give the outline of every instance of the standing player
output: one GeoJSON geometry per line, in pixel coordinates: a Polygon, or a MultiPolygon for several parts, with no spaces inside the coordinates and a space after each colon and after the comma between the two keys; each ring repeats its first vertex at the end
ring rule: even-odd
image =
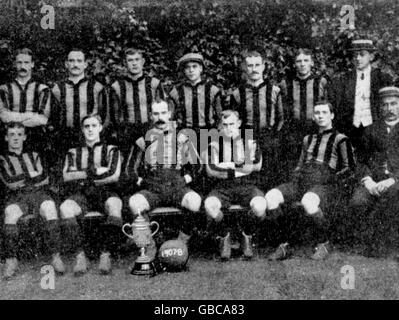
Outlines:
{"type": "Polygon", "coordinates": [[[374,122],[381,118],[381,114],[378,101],[378,90],[383,87],[391,84],[392,80],[390,76],[384,73],[379,69],[372,67],[372,63],[375,57],[375,53],[376,49],[371,40],[360,39],[362,40],[353,40],[350,49],[353,53],[353,59],[355,70],[350,71],[335,79],[329,91],[330,99],[336,111],[336,117],[335,121],[337,130],[347,135],[351,140],[355,149],[358,147],[365,128],[369,126],[374,122]]]}
{"type": "Polygon", "coordinates": [[[238,111],[244,128],[253,129],[254,133],[254,137],[258,137],[263,156],[263,164],[260,177],[266,176],[272,180],[275,175],[280,177],[279,158],[278,146],[279,138],[278,133],[282,128],[284,121],[284,116],[280,89],[269,82],[264,80],[263,76],[265,68],[265,62],[261,54],[255,51],[249,51],[243,57],[243,68],[247,77],[247,82],[234,90],[230,98],[230,107],[234,110],[238,111]]]}
{"type": "MultiPolygon", "coordinates": [[[[178,60],[178,68],[183,71],[185,80],[181,83],[175,86],[171,91],[169,95],[169,104],[175,119],[177,120],[178,128],[189,128],[195,130],[197,137],[196,146],[200,154],[205,150],[200,150],[200,143],[201,129],[207,129],[216,128],[219,120],[222,109],[222,92],[218,87],[212,84],[210,80],[203,78],[203,74],[205,66],[203,56],[199,53],[187,53],[178,60]]],[[[196,186],[196,190],[200,190],[207,189],[206,180],[197,181],[193,182],[196,186]]]]}
{"type": "Polygon", "coordinates": [[[74,249],[77,253],[75,265],[73,271],[76,276],[87,272],[87,261],[82,246],[81,232],[77,220],[90,210],[95,210],[106,213],[106,219],[101,227],[102,236],[99,240],[101,244],[101,252],[99,269],[102,274],[107,274],[111,272],[111,262],[110,255],[115,237],[119,235],[122,224],[122,201],[114,191],[121,172],[121,156],[117,147],[103,143],[100,137],[102,129],[102,118],[97,114],[86,115],[82,120],[82,130],[85,141],[81,146],[70,149],[66,156],[63,171],[65,201],[60,205],[60,215],[68,229],[74,249]]]}
{"type": "Polygon", "coordinates": [[[51,90],[55,98],[55,108],[52,112],[53,119],[57,137],[55,142],[60,149],[58,154],[64,154],[70,147],[80,143],[81,134],[80,129],[81,122],[84,117],[89,114],[96,113],[100,115],[102,123],[106,125],[108,121],[107,100],[106,88],[99,82],[94,79],[86,77],[85,72],[88,66],[85,54],[81,49],[72,49],[68,54],[65,64],[68,74],[68,78],[63,81],[57,82],[51,90]]]}
{"type": "Polygon", "coordinates": [[[57,211],[55,203],[47,189],[49,185],[49,179],[41,158],[37,152],[24,150],[24,143],[27,138],[24,125],[16,122],[8,122],[6,129],[6,134],[5,139],[8,145],[8,150],[0,156],[0,178],[5,187],[4,225],[5,251],[6,262],[3,276],[7,279],[15,275],[18,265],[17,255],[19,234],[18,221],[25,215],[31,213],[40,215],[46,222],[46,228],[49,233],[49,245],[52,255],[52,264],[56,272],[62,274],[66,271],[59,254],[59,243],[60,232],[57,211]]]}
{"type": "MultiPolygon", "coordinates": [[[[327,257],[329,249],[329,245],[327,235],[327,218],[325,214],[327,208],[337,195],[339,182],[353,171],[354,167],[354,161],[352,147],[348,139],[345,135],[338,133],[333,127],[332,122],[334,118],[334,112],[330,103],[321,101],[315,104],[313,112],[313,118],[318,128],[318,133],[307,135],[303,140],[302,152],[297,167],[294,171],[294,179],[267,192],[265,196],[268,210],[274,210],[281,213],[280,206],[284,203],[290,203],[299,200],[307,216],[312,217],[316,227],[314,231],[319,243],[314,254],[312,255],[312,259],[319,260],[327,257]]],[[[278,248],[268,259],[279,260],[287,258],[287,242],[278,248]]]]}
{"type": "Polygon", "coordinates": [[[260,170],[262,165],[262,155],[258,145],[252,138],[252,130],[246,130],[245,134],[251,133],[251,137],[246,137],[242,138],[240,129],[241,123],[238,112],[230,110],[224,110],[221,115],[221,134],[220,141],[212,141],[209,147],[207,159],[204,159],[208,176],[216,181],[213,189],[206,198],[204,204],[207,215],[218,224],[220,244],[220,253],[222,261],[230,259],[231,253],[231,242],[230,231],[223,216],[223,211],[233,204],[241,204],[250,208],[249,212],[240,218],[242,230],[242,251],[245,258],[250,260],[253,256],[252,243],[252,236],[256,224],[256,220],[261,220],[265,217],[266,205],[266,201],[264,197],[264,193],[254,186],[252,173],[260,170]]]}
{"type": "Polygon", "coordinates": [[[296,72],[295,76],[284,80],[279,84],[282,91],[282,95],[286,122],[284,137],[286,141],[285,146],[288,159],[288,164],[287,169],[289,172],[294,169],[298,158],[301,152],[302,138],[314,128],[313,115],[313,107],[316,102],[327,97],[327,81],[324,77],[315,75],[311,70],[314,65],[313,54],[311,50],[307,49],[298,49],[294,58],[294,64],[296,72]]]}
{"type": "Polygon", "coordinates": [[[165,98],[165,93],[161,82],[156,78],[149,75],[144,72],[144,68],[145,60],[143,51],[136,48],[128,48],[125,52],[124,62],[128,73],[125,77],[114,82],[111,86],[110,102],[111,122],[118,127],[119,136],[118,139],[120,145],[126,147],[126,141],[131,141],[130,137],[140,136],[144,125],[150,122],[150,109],[153,101],[165,98]],[[120,128],[126,128],[125,132],[120,128]]]}
{"type": "Polygon", "coordinates": [[[175,112],[175,116],[179,128],[205,129],[216,128],[222,107],[221,92],[219,88],[212,84],[211,80],[203,79],[202,76],[205,66],[203,56],[198,53],[188,53],[179,59],[178,64],[178,68],[184,71],[185,82],[179,84],[172,89],[169,95],[170,97],[169,102],[171,110],[175,112]]]}
{"type": "Polygon", "coordinates": [[[22,123],[28,131],[29,140],[27,144],[33,150],[44,151],[47,145],[46,127],[50,113],[50,90],[47,85],[38,82],[32,78],[32,72],[35,65],[32,51],[27,48],[16,50],[15,59],[15,66],[17,74],[16,79],[10,83],[0,86],[0,118],[3,123],[18,122],[22,123]]]}
{"type": "Polygon", "coordinates": [[[129,198],[129,207],[134,216],[148,211],[154,208],[167,205],[178,206],[188,211],[185,216],[178,236],[183,242],[188,242],[192,231],[194,217],[190,214],[199,212],[201,204],[201,197],[188,186],[194,178],[196,165],[200,160],[196,150],[186,135],[177,135],[175,124],[170,120],[172,115],[168,105],[164,100],[152,103],[151,116],[152,124],[145,136],[138,139],[132,151],[130,158],[128,162],[130,169],[129,174],[134,176],[138,182],[142,181],[143,189],[129,198]]]}

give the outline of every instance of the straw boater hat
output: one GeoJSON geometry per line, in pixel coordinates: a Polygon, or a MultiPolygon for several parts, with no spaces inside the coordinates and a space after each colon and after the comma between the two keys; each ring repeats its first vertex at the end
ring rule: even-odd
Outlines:
{"type": "Polygon", "coordinates": [[[379,90],[379,96],[381,99],[385,97],[392,97],[394,96],[399,97],[399,88],[394,86],[390,86],[388,87],[384,87],[379,90]]]}
{"type": "Polygon", "coordinates": [[[178,60],[178,68],[184,67],[184,65],[188,62],[197,62],[201,64],[202,64],[203,67],[205,67],[204,63],[204,59],[202,55],[198,53],[188,53],[186,54],[178,60]]]}
{"type": "Polygon", "coordinates": [[[353,40],[349,49],[349,51],[355,51],[366,50],[372,52],[376,50],[375,46],[373,44],[372,40],[364,39],[361,39],[357,40],[353,40]]]}

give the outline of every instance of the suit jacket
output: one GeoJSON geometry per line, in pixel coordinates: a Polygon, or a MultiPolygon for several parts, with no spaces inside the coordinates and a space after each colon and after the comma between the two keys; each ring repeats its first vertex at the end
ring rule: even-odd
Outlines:
{"type": "Polygon", "coordinates": [[[384,121],[379,121],[367,127],[364,132],[358,152],[358,172],[361,178],[368,176],[372,177],[374,181],[378,182],[384,179],[391,177],[398,181],[399,177],[399,124],[395,125],[388,135],[387,126],[384,121]]]}
{"type": "MultiPolygon", "coordinates": [[[[328,92],[329,101],[333,104],[335,111],[335,126],[338,131],[350,136],[350,132],[353,122],[356,87],[356,70],[352,70],[338,77],[332,81],[331,89],[328,92]]],[[[381,88],[392,84],[393,82],[392,78],[387,74],[376,68],[371,68],[370,103],[373,122],[380,120],[380,109],[379,105],[378,92],[381,88]]]]}

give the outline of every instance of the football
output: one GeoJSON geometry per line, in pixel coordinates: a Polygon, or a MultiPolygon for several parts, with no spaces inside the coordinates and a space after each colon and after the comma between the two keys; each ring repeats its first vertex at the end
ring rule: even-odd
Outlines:
{"type": "Polygon", "coordinates": [[[187,245],[183,241],[175,239],[177,240],[169,240],[163,243],[159,249],[158,254],[158,258],[162,265],[168,269],[175,270],[181,269],[185,268],[189,258],[187,245]]]}

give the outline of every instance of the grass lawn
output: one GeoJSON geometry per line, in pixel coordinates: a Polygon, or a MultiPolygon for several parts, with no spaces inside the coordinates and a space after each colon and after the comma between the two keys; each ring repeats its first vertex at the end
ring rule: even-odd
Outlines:
{"type": "MultiPolygon", "coordinates": [[[[40,285],[42,276],[39,269],[47,262],[42,258],[22,262],[18,276],[10,281],[1,281],[0,299],[127,299],[131,300],[164,299],[170,300],[187,299],[191,300],[200,299],[244,299],[253,300],[276,299],[399,299],[399,265],[392,255],[382,258],[368,258],[348,252],[334,251],[325,261],[316,262],[305,257],[311,248],[303,248],[292,257],[282,262],[268,262],[265,258],[268,250],[261,248],[253,261],[244,261],[237,257],[228,262],[221,263],[211,254],[197,254],[189,259],[189,271],[177,273],[162,273],[154,277],[129,275],[128,270],[135,258],[134,254],[115,262],[113,274],[108,276],[99,275],[97,271],[97,261],[92,261],[90,271],[82,277],[75,277],[69,272],[64,276],[55,278],[55,290],[43,290],[40,285]],[[341,268],[346,265],[353,266],[355,274],[355,289],[345,290],[341,288],[341,268]]],[[[67,259],[68,265],[71,269],[72,261],[67,259]]]]}

